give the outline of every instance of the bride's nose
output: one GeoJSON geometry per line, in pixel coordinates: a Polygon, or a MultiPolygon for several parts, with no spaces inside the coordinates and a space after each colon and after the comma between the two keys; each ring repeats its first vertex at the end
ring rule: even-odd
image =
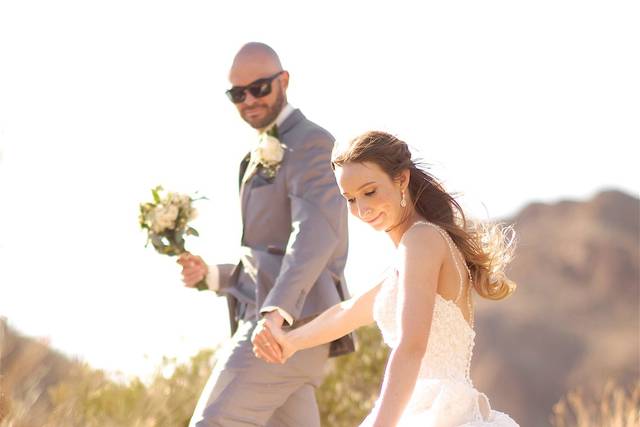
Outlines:
{"type": "Polygon", "coordinates": [[[373,210],[364,203],[360,202],[357,203],[358,213],[359,217],[364,220],[371,215],[372,211],[373,210]]]}

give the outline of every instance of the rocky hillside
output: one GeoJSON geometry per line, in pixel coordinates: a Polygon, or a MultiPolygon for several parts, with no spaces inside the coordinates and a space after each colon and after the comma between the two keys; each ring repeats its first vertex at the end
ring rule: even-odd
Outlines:
{"type": "Polygon", "coordinates": [[[640,199],[616,191],[605,191],[586,202],[564,201],[550,205],[538,203],[531,204],[507,222],[515,224],[519,240],[516,256],[510,267],[510,275],[520,286],[510,299],[500,302],[483,301],[478,304],[477,327],[478,334],[472,374],[477,388],[487,391],[495,408],[509,412],[524,426],[548,426],[552,406],[568,391],[577,387],[602,387],[607,379],[612,378],[622,383],[630,383],[640,376],[640,199]]]}
{"type": "Polygon", "coordinates": [[[8,326],[5,319],[0,318],[0,421],[9,411],[9,406],[18,402],[25,405],[25,408],[11,408],[14,412],[23,410],[29,412],[31,416],[37,418],[39,414],[45,414],[49,412],[51,407],[47,389],[66,377],[73,368],[80,365],[79,363],[52,349],[46,341],[26,337],[21,335],[8,326]]]}
{"type": "MultiPolygon", "coordinates": [[[[477,335],[472,374],[476,387],[488,394],[494,408],[510,413],[523,427],[549,426],[553,405],[574,388],[602,387],[609,378],[629,384],[640,379],[640,199],[623,193],[608,190],[585,202],[565,201],[553,204],[531,204],[506,222],[515,224],[519,242],[509,273],[519,286],[515,294],[504,302],[480,301],[477,307],[477,335]]],[[[40,420],[49,418],[52,407],[46,388],[67,378],[77,363],[52,350],[47,343],[21,336],[13,331],[0,318],[0,426],[10,404],[26,407],[25,419],[40,420]]],[[[186,378],[178,377],[172,389],[160,378],[156,392],[136,386],[123,391],[105,383],[101,390],[111,398],[102,397],[100,417],[96,414],[92,425],[103,426],[102,419],[115,419],[112,411],[129,398],[130,403],[127,412],[133,426],[139,420],[147,425],[170,426],[178,425],[170,418],[150,424],[167,404],[167,396],[179,403],[169,412],[184,411],[181,417],[187,419],[199,390],[208,373],[204,362],[200,369],[185,368],[186,378]],[[187,393],[181,389],[194,388],[187,393]]],[[[364,386],[369,383],[344,380],[344,370],[364,372],[362,366],[345,359],[337,374],[329,377],[321,395],[321,402],[331,402],[333,414],[337,411],[335,401],[358,390],[355,401],[367,400],[358,396],[376,396],[379,386],[364,386]]],[[[380,350],[375,344],[361,348],[363,360],[371,360],[371,354],[380,350]]],[[[383,359],[379,357],[371,368],[374,376],[382,369],[383,359]]],[[[75,404],[74,410],[86,417],[86,402],[75,404]]],[[[352,424],[331,421],[333,427],[352,424]]],[[[40,421],[22,426],[46,425],[40,421]]],[[[66,407],[54,409],[62,413],[70,409],[66,407]]],[[[95,412],[96,402],[91,401],[90,409],[95,412]]],[[[70,396],[79,395],[72,386],[70,396]]],[[[343,405],[346,412],[354,405],[343,405]]],[[[20,408],[12,407],[13,413],[20,412],[20,408]]]]}

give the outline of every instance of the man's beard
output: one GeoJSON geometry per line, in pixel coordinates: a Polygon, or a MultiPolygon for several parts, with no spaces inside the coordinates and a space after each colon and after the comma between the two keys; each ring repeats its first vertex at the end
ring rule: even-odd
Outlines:
{"type": "Polygon", "coordinates": [[[245,118],[243,113],[243,118],[249,125],[255,129],[262,129],[274,122],[284,106],[285,102],[285,98],[283,93],[280,89],[280,87],[278,87],[277,95],[274,104],[270,107],[265,104],[261,104],[267,108],[267,113],[264,118],[257,122],[252,122],[245,118]]]}

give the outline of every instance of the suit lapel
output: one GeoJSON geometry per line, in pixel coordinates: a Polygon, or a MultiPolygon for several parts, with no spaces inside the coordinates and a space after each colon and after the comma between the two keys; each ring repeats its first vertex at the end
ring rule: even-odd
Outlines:
{"type": "MultiPolygon", "coordinates": [[[[240,196],[241,200],[241,212],[243,223],[243,230],[244,228],[244,220],[249,198],[250,197],[252,177],[257,171],[257,169],[247,171],[250,166],[250,157],[251,153],[248,153],[241,162],[239,173],[240,196]],[[247,172],[252,175],[245,180],[244,177],[247,172]]],[[[296,109],[283,121],[282,125],[278,127],[279,138],[282,143],[286,145],[286,142],[283,142],[283,136],[305,118],[300,110],[296,109]]]]}
{"type": "Polygon", "coordinates": [[[285,134],[294,127],[302,120],[305,118],[305,117],[299,109],[295,109],[282,123],[278,128],[279,138],[282,142],[283,135],[285,134]]]}
{"type": "Polygon", "coordinates": [[[250,155],[251,153],[249,151],[243,159],[240,164],[239,173],[239,184],[241,190],[242,188],[242,181],[250,160],[250,155]]]}
{"type": "Polygon", "coordinates": [[[248,153],[243,159],[240,165],[239,174],[239,185],[241,204],[241,212],[242,218],[244,223],[246,204],[248,197],[247,193],[248,193],[246,186],[247,181],[243,183],[243,179],[249,165],[250,159],[250,153],[248,153]]]}

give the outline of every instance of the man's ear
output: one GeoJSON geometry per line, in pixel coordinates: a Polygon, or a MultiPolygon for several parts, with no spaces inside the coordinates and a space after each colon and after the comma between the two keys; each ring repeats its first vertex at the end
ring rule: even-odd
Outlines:
{"type": "Polygon", "coordinates": [[[283,71],[283,73],[281,76],[281,81],[283,86],[283,90],[286,91],[288,89],[289,79],[290,75],[289,75],[288,71],[283,71]]]}

